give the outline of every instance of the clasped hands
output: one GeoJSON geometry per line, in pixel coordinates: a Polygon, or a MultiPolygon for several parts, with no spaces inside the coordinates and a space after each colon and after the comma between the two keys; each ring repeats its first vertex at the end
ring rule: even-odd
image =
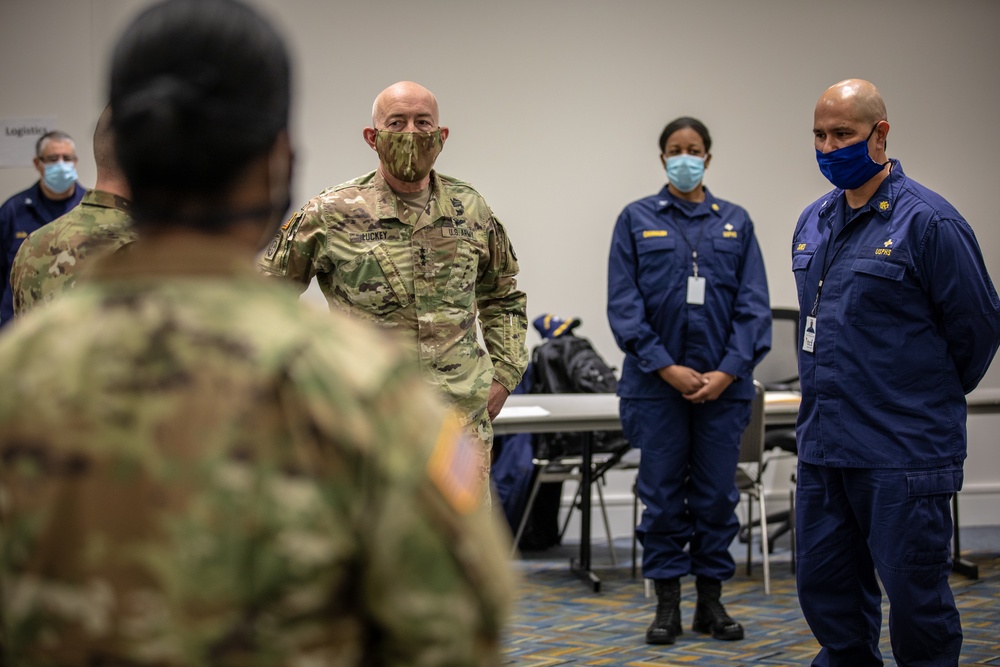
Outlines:
{"type": "Polygon", "coordinates": [[[701,373],[691,368],[677,364],[658,369],[657,374],[665,381],[681,393],[684,398],[693,403],[698,404],[716,400],[735,379],[732,375],[721,371],[709,371],[705,373],[701,373]]]}

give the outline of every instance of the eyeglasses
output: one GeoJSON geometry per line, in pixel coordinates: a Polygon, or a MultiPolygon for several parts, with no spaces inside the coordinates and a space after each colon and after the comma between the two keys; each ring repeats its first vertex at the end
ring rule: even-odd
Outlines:
{"type": "Polygon", "coordinates": [[[74,155],[64,154],[54,154],[56,155],[39,156],[38,159],[45,164],[55,164],[61,161],[64,162],[78,162],[78,157],[74,155]]]}

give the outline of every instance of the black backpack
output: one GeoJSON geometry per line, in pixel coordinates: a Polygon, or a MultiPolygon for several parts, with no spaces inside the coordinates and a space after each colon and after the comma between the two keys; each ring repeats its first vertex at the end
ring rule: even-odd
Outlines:
{"type": "MultiPolygon", "coordinates": [[[[614,393],[617,388],[617,381],[614,371],[593,347],[589,340],[570,333],[546,340],[534,348],[532,355],[532,384],[531,393],[614,393]]],[[[580,454],[582,450],[582,435],[574,433],[557,433],[553,434],[539,434],[535,441],[535,456],[541,458],[580,454]]],[[[621,431],[595,433],[594,452],[618,451],[625,443],[621,431]]]]}

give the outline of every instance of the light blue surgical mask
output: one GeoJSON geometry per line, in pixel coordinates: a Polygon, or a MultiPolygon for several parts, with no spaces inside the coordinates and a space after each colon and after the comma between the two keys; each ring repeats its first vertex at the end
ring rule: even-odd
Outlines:
{"type": "Polygon", "coordinates": [[[61,194],[69,190],[74,184],[78,177],[75,165],[71,162],[61,161],[45,165],[44,180],[45,184],[56,194],[61,194]]]}
{"type": "Polygon", "coordinates": [[[705,157],[685,154],[666,157],[666,174],[671,184],[680,192],[688,193],[694,190],[702,182],[705,165],[705,157]]]}

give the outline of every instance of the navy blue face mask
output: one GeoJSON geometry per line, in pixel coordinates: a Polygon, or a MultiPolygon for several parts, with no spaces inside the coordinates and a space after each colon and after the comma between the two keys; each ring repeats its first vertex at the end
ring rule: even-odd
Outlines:
{"type": "Polygon", "coordinates": [[[816,157],[821,172],[835,187],[847,190],[858,188],[875,176],[884,168],[885,164],[880,164],[871,159],[868,152],[868,142],[878,124],[877,122],[866,139],[860,142],[826,153],[816,150],[816,157]]]}

